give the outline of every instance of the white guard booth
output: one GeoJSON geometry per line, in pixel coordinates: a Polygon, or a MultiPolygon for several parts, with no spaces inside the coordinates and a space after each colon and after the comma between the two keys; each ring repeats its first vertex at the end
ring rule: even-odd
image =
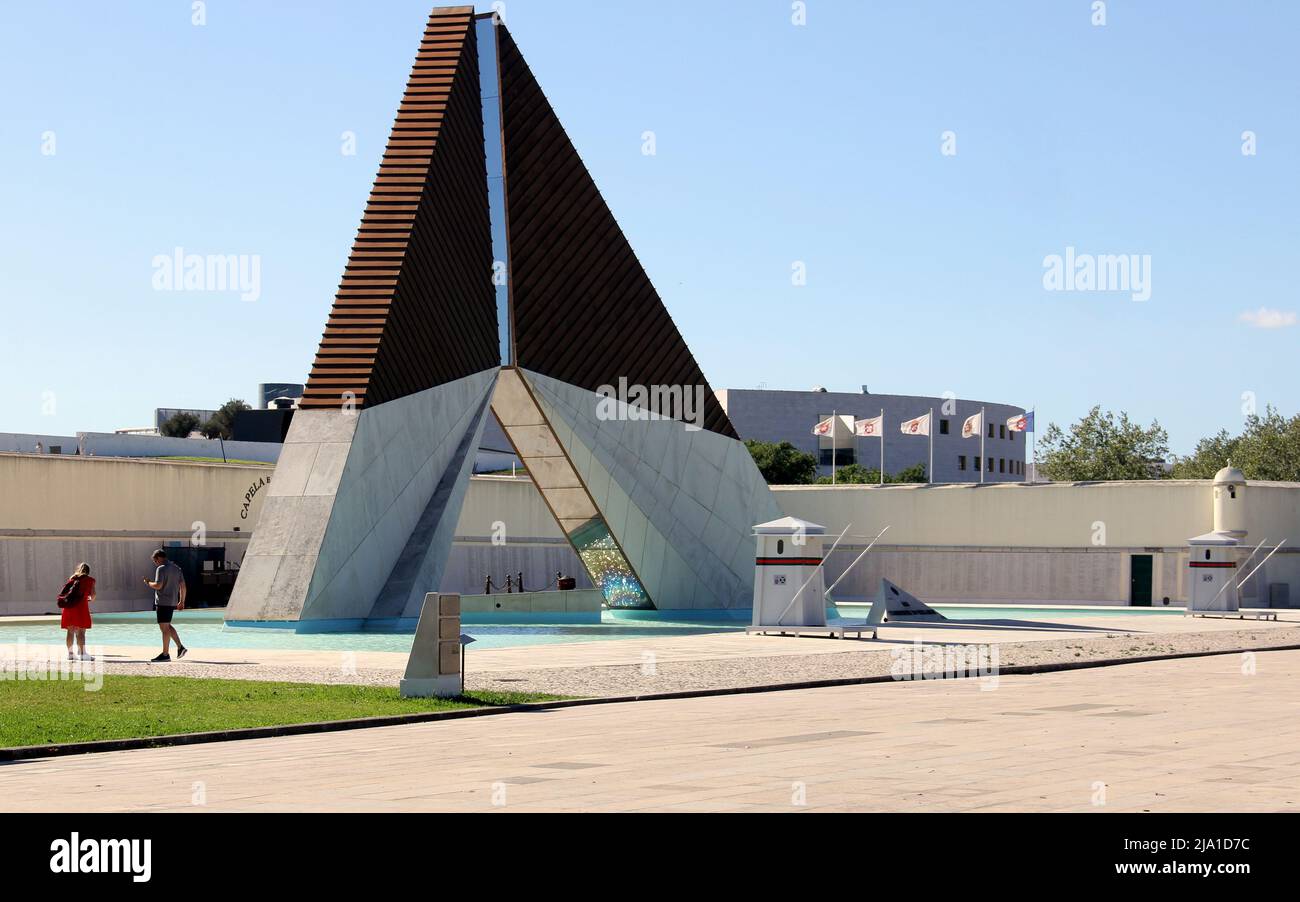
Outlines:
{"type": "Polygon", "coordinates": [[[1189,540],[1188,599],[1188,613],[1229,613],[1238,611],[1240,606],[1237,580],[1237,551],[1240,541],[1228,531],[1214,531],[1189,540]]]}
{"type": "Polygon", "coordinates": [[[822,567],[825,527],[789,516],[754,526],[757,548],[752,624],[746,633],[806,634],[843,638],[847,635],[869,633],[874,637],[876,626],[868,623],[854,624],[843,622],[828,625],[826,612],[825,585],[822,567]]]}
{"type": "Polygon", "coordinates": [[[822,571],[824,527],[791,516],[754,526],[757,547],[752,626],[791,626],[826,627],[825,585],[822,571]]]}

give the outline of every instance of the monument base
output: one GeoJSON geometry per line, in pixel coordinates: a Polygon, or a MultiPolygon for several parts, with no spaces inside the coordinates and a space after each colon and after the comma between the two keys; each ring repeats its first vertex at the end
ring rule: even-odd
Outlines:
{"type": "Polygon", "coordinates": [[[451,675],[428,678],[401,679],[399,686],[399,691],[402,698],[455,698],[462,694],[461,680],[459,675],[451,675]]]}

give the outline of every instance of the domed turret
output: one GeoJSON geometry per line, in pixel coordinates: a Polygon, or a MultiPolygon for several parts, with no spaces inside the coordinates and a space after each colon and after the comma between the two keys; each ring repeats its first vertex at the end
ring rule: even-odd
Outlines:
{"type": "Polygon", "coordinates": [[[1214,507],[1213,520],[1215,532],[1226,533],[1238,539],[1243,539],[1247,534],[1245,507],[1245,498],[1247,483],[1243,473],[1230,463],[1215,474],[1214,481],[1214,507]]]}

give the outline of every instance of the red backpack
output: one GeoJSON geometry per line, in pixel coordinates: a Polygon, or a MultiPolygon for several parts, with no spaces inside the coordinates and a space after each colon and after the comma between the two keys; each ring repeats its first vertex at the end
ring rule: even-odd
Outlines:
{"type": "Polygon", "coordinates": [[[67,608],[74,607],[82,601],[83,593],[80,579],[76,578],[72,578],[67,581],[57,598],[57,603],[59,608],[67,608]]]}

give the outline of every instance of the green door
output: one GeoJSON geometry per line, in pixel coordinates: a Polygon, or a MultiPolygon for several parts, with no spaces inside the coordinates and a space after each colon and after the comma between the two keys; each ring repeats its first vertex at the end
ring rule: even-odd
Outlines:
{"type": "Polygon", "coordinates": [[[1149,555],[1131,555],[1130,605],[1135,606],[1152,606],[1152,586],[1153,556],[1149,555]]]}

